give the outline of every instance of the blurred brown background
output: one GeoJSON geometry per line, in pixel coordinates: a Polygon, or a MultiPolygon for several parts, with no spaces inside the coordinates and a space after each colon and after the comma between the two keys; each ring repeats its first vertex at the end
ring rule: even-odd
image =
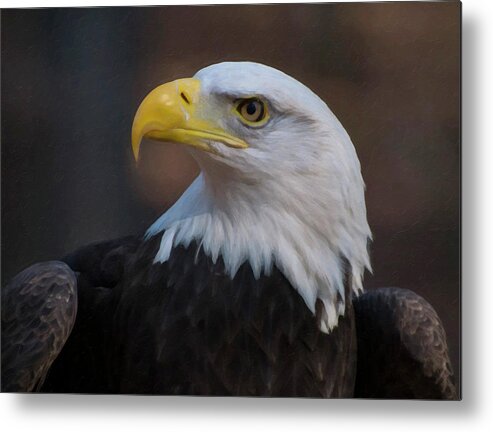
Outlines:
{"type": "Polygon", "coordinates": [[[134,112],[144,95],[158,84],[180,77],[190,76],[203,66],[226,60],[251,60],[274,66],[302,81],[326,101],[348,131],[358,152],[367,186],[367,207],[374,238],[371,248],[374,274],[366,277],[367,288],[392,285],[409,288],[425,296],[437,310],[447,330],[454,369],[459,375],[460,339],[460,4],[456,2],[253,6],[227,6],[13,10],[1,11],[2,215],[2,277],[4,282],[30,263],[59,257],[86,243],[143,231],[181,192],[196,174],[194,164],[175,149],[149,143],[143,149],[143,160],[137,171],[131,158],[130,129],[134,112]]]}

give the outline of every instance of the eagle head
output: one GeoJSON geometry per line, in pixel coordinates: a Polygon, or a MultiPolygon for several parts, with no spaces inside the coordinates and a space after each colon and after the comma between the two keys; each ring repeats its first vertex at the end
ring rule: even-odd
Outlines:
{"type": "Polygon", "coordinates": [[[220,255],[231,278],[243,263],[248,262],[255,277],[269,273],[274,265],[279,269],[303,298],[307,306],[313,313],[318,299],[325,305],[319,326],[326,333],[335,327],[345,308],[345,284],[349,284],[353,293],[358,294],[362,289],[362,275],[370,266],[367,247],[371,234],[367,221],[363,182],[359,163],[353,144],[341,124],[323,101],[302,83],[274,68],[252,62],[226,62],[205,67],[191,78],[181,79],[156,87],[143,101],[137,111],[132,128],[132,147],[137,160],[142,138],[186,145],[202,172],[178,201],[148,229],[148,237],[164,233],[154,262],[166,262],[174,246],[188,245],[195,240],[215,262],[220,255]]]}

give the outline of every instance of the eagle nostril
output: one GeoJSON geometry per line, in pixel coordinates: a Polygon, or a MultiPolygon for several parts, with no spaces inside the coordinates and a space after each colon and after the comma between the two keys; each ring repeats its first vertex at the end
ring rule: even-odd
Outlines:
{"type": "Polygon", "coordinates": [[[183,99],[186,104],[190,105],[190,101],[188,96],[187,96],[185,92],[181,92],[180,95],[182,99],[183,99]]]}

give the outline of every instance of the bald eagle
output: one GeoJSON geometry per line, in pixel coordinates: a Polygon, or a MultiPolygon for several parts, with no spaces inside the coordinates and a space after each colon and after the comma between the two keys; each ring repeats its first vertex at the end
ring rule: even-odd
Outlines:
{"type": "Polygon", "coordinates": [[[408,290],[388,288],[363,292],[363,273],[371,269],[367,246],[372,234],[367,222],[363,181],[357,156],[348,134],[324,102],[304,85],[274,68],[250,62],[225,62],[201,69],[193,78],[181,79],[159,86],[144,99],[136,113],[132,129],[132,149],[138,160],[142,138],[185,145],[202,171],[175,204],[152,224],[143,237],[130,237],[87,246],[61,260],[37,264],[18,274],[2,291],[2,390],[51,392],[338,397],[457,398],[444,331],[435,311],[425,300],[408,290]]]}

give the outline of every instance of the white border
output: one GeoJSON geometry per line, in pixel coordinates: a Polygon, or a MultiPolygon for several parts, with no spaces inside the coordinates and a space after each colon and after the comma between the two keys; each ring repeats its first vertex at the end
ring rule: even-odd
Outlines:
{"type": "MultiPolygon", "coordinates": [[[[175,431],[196,430],[201,432],[275,430],[300,432],[346,430],[371,431],[453,431],[457,430],[480,431],[490,430],[493,423],[493,346],[491,332],[493,328],[493,286],[489,286],[491,245],[493,241],[493,144],[491,138],[493,87],[492,49],[493,39],[492,0],[464,0],[463,5],[463,267],[463,401],[455,403],[398,401],[345,401],[270,399],[180,398],[116,396],[40,395],[0,395],[0,424],[4,431],[88,431],[92,430],[133,431],[171,430],[175,431]]],[[[32,1],[15,0],[2,7],[92,6],[102,2],[32,1]]],[[[141,5],[164,4],[160,2],[134,1],[105,1],[104,5],[141,5]]],[[[232,3],[221,1],[194,1],[195,4],[232,3]]],[[[165,2],[169,4],[183,4],[187,2],[165,2]]]]}

